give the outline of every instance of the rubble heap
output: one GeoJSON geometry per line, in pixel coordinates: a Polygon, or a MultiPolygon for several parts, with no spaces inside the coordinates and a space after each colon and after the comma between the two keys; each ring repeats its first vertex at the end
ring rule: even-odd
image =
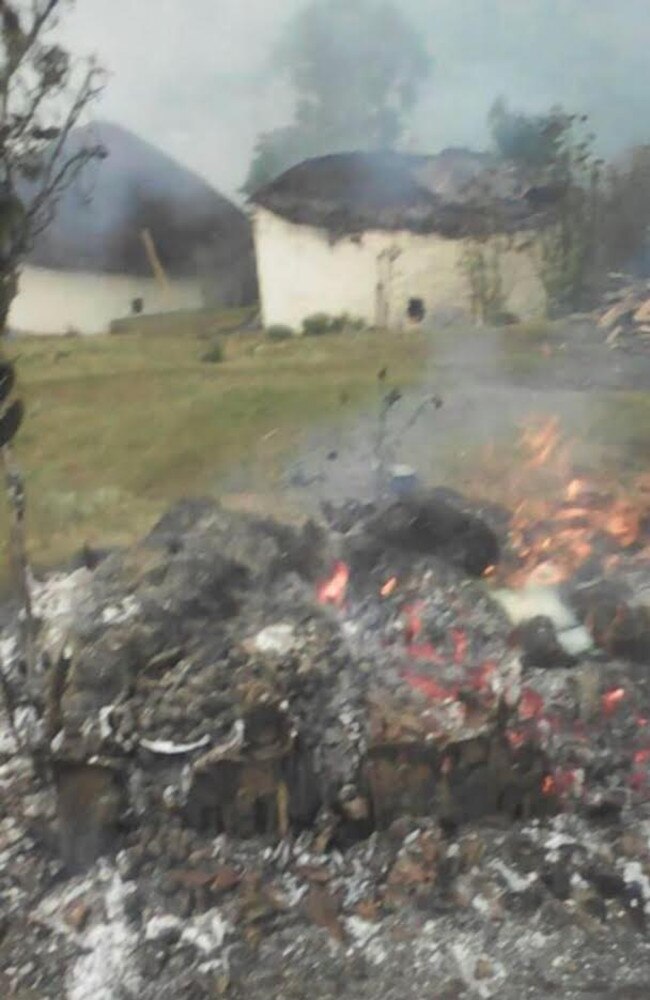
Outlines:
{"type": "Polygon", "coordinates": [[[650,281],[641,279],[634,280],[625,275],[611,274],[608,279],[611,286],[604,296],[604,302],[601,308],[597,310],[595,317],[599,328],[606,336],[607,343],[611,346],[623,346],[627,345],[641,347],[649,342],[650,336],[650,281]]]}
{"type": "Polygon", "coordinates": [[[20,619],[11,620],[2,637],[7,716],[0,725],[2,764],[0,978],[6,993],[71,1000],[233,996],[416,997],[435,986],[440,997],[570,995],[584,983],[576,950],[591,964],[593,983],[622,983],[631,998],[650,967],[644,925],[650,906],[649,719],[647,566],[638,540],[609,573],[579,574],[564,587],[512,592],[487,582],[508,552],[508,512],[474,505],[450,491],[436,490],[381,504],[349,504],[325,510],[325,522],[294,527],[226,511],[209,500],[176,506],[141,543],[44,583],[34,596],[40,627],[41,690],[27,698],[19,649],[20,619]]]}

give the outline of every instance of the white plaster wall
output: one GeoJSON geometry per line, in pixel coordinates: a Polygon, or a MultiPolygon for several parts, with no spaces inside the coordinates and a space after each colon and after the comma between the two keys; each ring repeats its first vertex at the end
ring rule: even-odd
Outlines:
{"type": "MultiPolygon", "coordinates": [[[[252,211],[263,321],[265,325],[283,324],[299,330],[304,318],[318,312],[334,315],[344,313],[364,319],[368,324],[398,326],[406,325],[409,298],[422,298],[429,318],[440,312],[461,312],[469,315],[468,282],[460,267],[464,246],[463,241],[446,239],[438,235],[419,235],[408,232],[367,231],[358,238],[345,238],[331,243],[326,230],[294,224],[261,207],[252,211]]],[[[512,251],[503,256],[502,269],[507,307],[524,320],[544,314],[546,305],[544,292],[529,254],[512,251]]]]}
{"type": "Polygon", "coordinates": [[[58,271],[25,266],[20,278],[18,294],[12,305],[9,320],[10,328],[19,332],[42,334],[57,334],[72,329],[85,334],[93,334],[107,331],[112,320],[129,316],[133,299],[140,297],[144,303],[144,313],[161,313],[179,310],[199,308],[204,304],[199,281],[189,280],[173,280],[168,291],[163,290],[154,279],[128,276],[58,271]]]}

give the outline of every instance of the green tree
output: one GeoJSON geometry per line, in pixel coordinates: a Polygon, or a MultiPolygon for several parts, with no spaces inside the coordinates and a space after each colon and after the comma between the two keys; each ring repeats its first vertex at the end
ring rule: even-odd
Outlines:
{"type": "Polygon", "coordinates": [[[650,145],[634,147],[608,174],[603,217],[603,244],[607,266],[615,270],[628,269],[647,273],[650,263],[650,145]]]}
{"type": "Polygon", "coordinates": [[[430,57],[420,37],[393,3],[374,0],[313,0],[291,23],[280,42],[275,57],[276,66],[288,79],[295,96],[294,116],[291,125],[260,135],[244,190],[249,193],[306,157],[347,150],[394,148],[401,139],[408,116],[416,104],[420,89],[431,69],[430,57]]]}

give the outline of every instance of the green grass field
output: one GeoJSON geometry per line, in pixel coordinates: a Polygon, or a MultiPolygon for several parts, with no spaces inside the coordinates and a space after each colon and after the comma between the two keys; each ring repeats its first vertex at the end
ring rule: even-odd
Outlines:
{"type": "MultiPolygon", "coordinates": [[[[17,361],[19,390],[26,403],[26,421],[16,440],[16,451],[26,477],[29,507],[28,528],[31,553],[37,570],[62,564],[85,542],[99,545],[126,544],[145,531],[173,500],[185,496],[221,493],[230,474],[239,467],[250,474],[271,513],[289,500],[280,496],[278,478],[290,454],[302,443],[305,432],[323,422],[353,420],[356,413],[377,396],[377,372],[388,366],[388,385],[412,385],[435,368],[436,347],[449,335],[368,332],[271,342],[261,334],[221,336],[225,359],[215,365],[201,360],[216,336],[241,322],[243,314],[203,315],[200,322],[165,321],[159,328],[149,319],[144,330],[90,338],[22,338],[6,345],[7,353],[17,361]]],[[[627,455],[633,452],[642,460],[650,453],[650,396],[646,393],[605,393],[592,400],[588,424],[578,430],[627,455]]],[[[541,365],[536,335],[530,347],[521,337],[510,350],[510,359],[522,364],[528,354],[541,365]]],[[[0,501],[2,539],[7,538],[7,505],[0,501]]],[[[458,454],[458,441],[448,444],[458,454]]]]}
{"type": "MultiPolygon", "coordinates": [[[[173,499],[196,494],[218,494],[223,477],[239,465],[255,473],[261,489],[272,491],[283,463],[306,429],[324,420],[344,419],[376,391],[378,370],[388,364],[392,378],[399,384],[416,380],[428,349],[421,335],[360,334],[271,342],[258,335],[224,336],[225,360],[217,365],[200,361],[211,341],[179,331],[172,333],[136,333],[88,338],[23,338],[8,345],[7,353],[16,359],[20,392],[26,403],[26,419],[16,441],[16,452],[27,479],[30,545],[36,567],[56,566],[84,543],[119,544],[130,540],[149,527],[173,499]]],[[[6,508],[2,503],[2,532],[6,538],[6,508]]]]}

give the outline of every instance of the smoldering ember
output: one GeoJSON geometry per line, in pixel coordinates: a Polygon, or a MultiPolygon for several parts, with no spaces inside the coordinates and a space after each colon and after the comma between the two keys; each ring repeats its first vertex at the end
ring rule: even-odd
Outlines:
{"type": "Polygon", "coordinates": [[[573,477],[552,421],[525,430],[520,486],[549,462],[568,475],[565,493],[522,495],[514,509],[469,499],[447,489],[415,489],[373,500],[325,504],[321,517],[297,526],[229,511],[209,499],[177,504],[141,542],[35,584],[39,663],[36,691],[25,683],[19,614],[7,619],[2,638],[4,701],[0,837],[4,995],[26,997],[374,997],[647,997],[650,965],[646,920],[650,914],[650,484],[641,478],[625,496],[611,485],[573,477]]]}

